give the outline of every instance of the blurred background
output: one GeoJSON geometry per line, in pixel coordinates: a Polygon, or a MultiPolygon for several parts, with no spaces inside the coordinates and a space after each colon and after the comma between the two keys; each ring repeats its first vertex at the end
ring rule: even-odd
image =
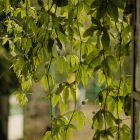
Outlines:
{"type": "MultiPolygon", "coordinates": [[[[28,104],[20,108],[15,96],[10,94],[18,89],[20,85],[17,78],[13,71],[9,68],[12,63],[9,57],[9,45],[7,42],[3,47],[0,39],[0,140],[41,140],[46,131],[50,130],[50,118],[49,114],[50,110],[49,105],[49,100],[44,100],[45,92],[43,82],[43,78],[37,85],[35,82],[29,92],[34,94],[27,95],[28,99],[28,104]]],[[[85,113],[92,123],[92,117],[94,116],[93,112],[97,112],[100,108],[98,104],[93,106],[93,101],[96,97],[100,90],[104,89],[104,84],[98,87],[98,74],[93,74],[94,80],[89,79],[88,85],[85,90],[81,82],[78,86],[77,84],[78,89],[77,94],[78,92],[77,99],[77,105],[78,109],[83,111],[85,113]],[[89,99],[89,103],[84,106],[81,106],[81,101],[86,100],[84,99],[89,99]]],[[[87,139],[88,140],[92,139],[94,132],[86,122],[84,122],[84,125],[81,131],[73,130],[73,140],[83,140],[87,139]]],[[[56,83],[58,84],[66,81],[70,82],[74,81],[74,74],[69,79],[66,74],[67,73],[60,74],[57,65],[53,64],[51,67],[50,73],[56,78],[56,83]]],[[[131,76],[131,57],[126,57],[124,61],[123,70],[123,74],[127,76],[131,76]]],[[[130,118],[126,118],[122,110],[121,118],[126,120],[122,122],[130,125],[130,118]]],[[[70,97],[68,105],[68,109],[71,110],[74,108],[74,103],[70,97]]],[[[89,27],[91,23],[90,17],[86,16],[85,27],[89,27]]],[[[31,0],[31,6],[39,8],[36,0],[31,0]]],[[[53,108],[53,113],[57,116],[59,113],[59,109],[57,105],[56,108],[53,108]]],[[[119,75],[119,71],[113,73],[114,80],[118,80],[119,75]]],[[[0,37],[5,29],[5,28],[0,22],[0,37]]],[[[2,13],[0,16],[1,22],[5,18],[2,13]]],[[[38,70],[43,73],[44,67],[42,63],[43,68],[38,70]]],[[[70,51],[69,43],[66,52],[70,51]]],[[[112,45],[115,44],[115,41],[111,41],[112,45]]],[[[75,126],[77,121],[74,121],[75,126]]]]}

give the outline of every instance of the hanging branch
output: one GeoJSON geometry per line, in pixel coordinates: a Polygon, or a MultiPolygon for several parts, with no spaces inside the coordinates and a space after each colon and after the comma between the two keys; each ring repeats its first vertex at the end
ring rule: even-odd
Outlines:
{"type": "MultiPolygon", "coordinates": [[[[51,52],[51,58],[48,69],[47,74],[47,78],[49,91],[50,97],[50,104],[51,116],[50,114],[51,118],[51,138],[54,140],[53,137],[53,133],[52,132],[53,128],[52,123],[52,99],[51,101],[52,97],[50,87],[49,79],[48,75],[49,77],[49,72],[52,61],[52,50],[51,52]]],[[[50,37],[52,35],[54,23],[52,26],[50,37]]],[[[57,4],[55,8],[55,14],[57,9],[57,4]]],[[[48,1],[48,6],[49,6],[49,0],[48,1]]],[[[48,23],[47,25],[47,30],[48,28],[48,23]]],[[[48,20],[48,22],[49,22],[49,21],[48,20]]],[[[45,40],[45,37],[44,38],[45,40]]],[[[43,40],[43,42],[44,42],[44,41],[43,40]]],[[[48,7],[48,8],[49,8],[49,7],[48,7]]]]}
{"type": "Polygon", "coordinates": [[[119,96],[121,84],[121,81],[122,69],[120,57],[121,52],[122,38],[122,32],[123,24],[123,20],[121,25],[121,29],[120,33],[119,30],[115,21],[115,25],[118,33],[120,37],[119,40],[119,45],[120,43],[119,48],[119,55],[120,69],[120,79],[118,91],[117,96],[117,108],[118,122],[118,140],[119,140],[120,135],[119,134],[120,125],[119,120],[119,114],[118,110],[119,106],[118,104],[119,100],[119,96]]]}
{"type": "MultiPolygon", "coordinates": [[[[67,130],[70,124],[76,110],[76,83],[78,75],[80,69],[81,63],[81,57],[82,53],[81,55],[82,50],[81,52],[82,48],[82,40],[80,32],[80,29],[78,23],[78,19],[77,22],[78,30],[81,42],[80,45],[80,58],[79,67],[77,71],[77,75],[75,75],[75,103],[74,110],[71,117],[66,130],[65,139],[66,139],[67,134],[67,130]]],[[[78,16],[78,10],[79,0],[78,1],[77,7],[77,11],[76,20],[78,16]]]]}
{"type": "MultiPolygon", "coordinates": [[[[107,128],[105,117],[105,110],[107,109],[105,109],[108,95],[109,95],[108,87],[107,89],[106,95],[105,99],[104,110],[104,115],[105,127],[105,132],[107,128]]],[[[105,74],[106,80],[107,88],[108,86],[108,78],[106,72],[105,74]]],[[[104,59],[105,61],[105,54],[103,52],[104,59]]],[[[108,135],[107,138],[108,140],[108,135]]]]}

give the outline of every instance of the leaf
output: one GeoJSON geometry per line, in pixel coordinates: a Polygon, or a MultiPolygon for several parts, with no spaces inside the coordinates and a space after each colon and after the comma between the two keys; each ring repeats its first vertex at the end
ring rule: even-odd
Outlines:
{"type": "Polygon", "coordinates": [[[116,23],[118,20],[118,9],[116,5],[110,1],[109,0],[107,7],[109,14],[115,21],[116,23]]]}
{"type": "Polygon", "coordinates": [[[93,118],[94,128],[96,131],[98,129],[100,132],[102,130],[103,124],[104,120],[103,122],[103,117],[101,111],[102,110],[99,111],[95,114],[93,118]]]}
{"type": "Polygon", "coordinates": [[[73,113],[75,111],[73,110],[66,112],[63,116],[69,115],[73,113]]]}
{"type": "MultiPolygon", "coordinates": [[[[47,76],[45,76],[44,79],[44,87],[46,91],[48,87],[49,84],[49,88],[50,92],[53,90],[55,85],[55,82],[53,78],[49,75],[47,76]]],[[[50,93],[50,94],[51,94],[52,93],[50,93]]]]}
{"type": "Polygon", "coordinates": [[[109,127],[113,126],[113,122],[111,117],[106,111],[105,114],[105,119],[107,123],[108,127],[109,127]]]}
{"type": "Polygon", "coordinates": [[[116,126],[110,126],[112,127],[108,128],[108,132],[109,131],[113,134],[117,132],[118,131],[118,127],[116,126]]]}
{"type": "Polygon", "coordinates": [[[77,113],[77,114],[76,118],[78,131],[80,131],[83,125],[83,119],[81,115],[79,114],[81,113],[77,113]]]}
{"type": "Polygon", "coordinates": [[[57,133],[58,134],[59,131],[61,126],[56,126],[53,131],[53,135],[54,137],[57,133]]]}
{"type": "Polygon", "coordinates": [[[63,101],[62,102],[62,97],[60,96],[59,104],[60,108],[60,112],[62,116],[63,115],[65,110],[65,105],[63,101]]]}
{"type": "Polygon", "coordinates": [[[62,75],[63,72],[63,59],[64,58],[60,57],[58,59],[58,64],[59,70],[62,75]]]}
{"type": "Polygon", "coordinates": [[[86,13],[89,13],[90,9],[90,7],[84,0],[84,9],[86,13]]]}
{"type": "Polygon", "coordinates": [[[91,128],[91,123],[87,116],[81,111],[78,112],[84,117],[84,118],[90,126],[91,128]]]}
{"type": "Polygon", "coordinates": [[[94,35],[93,34],[96,30],[100,30],[100,27],[96,26],[93,26],[89,28],[83,33],[83,36],[84,38],[90,36],[94,35]]]}
{"type": "Polygon", "coordinates": [[[131,30],[131,26],[130,25],[126,26],[123,30],[122,35],[122,39],[126,38],[129,34],[131,30]]]}
{"type": "Polygon", "coordinates": [[[71,42],[73,40],[74,32],[71,27],[68,27],[67,29],[68,33],[68,37],[71,42]]]}
{"type": "Polygon", "coordinates": [[[115,103],[115,114],[117,118],[118,116],[118,114],[119,116],[122,110],[122,107],[123,105],[121,101],[119,101],[115,103]]]}
{"type": "Polygon", "coordinates": [[[67,74],[69,72],[70,68],[70,66],[67,61],[65,57],[63,57],[63,61],[67,74]]]}
{"type": "Polygon", "coordinates": [[[25,54],[29,54],[27,53],[29,52],[31,47],[32,47],[32,42],[30,38],[29,37],[27,42],[25,54]]]}
{"type": "Polygon", "coordinates": [[[84,68],[82,67],[81,71],[82,69],[82,79],[81,77],[82,81],[84,88],[86,88],[88,81],[88,76],[84,68]]]}
{"type": "Polygon", "coordinates": [[[103,47],[106,51],[109,50],[110,40],[109,36],[106,29],[103,31],[103,35],[101,39],[101,40],[103,47]]]}
{"type": "Polygon", "coordinates": [[[95,57],[89,64],[89,66],[93,68],[93,70],[96,66],[101,64],[101,57],[95,57]]]}
{"type": "Polygon", "coordinates": [[[55,107],[59,100],[59,95],[54,95],[52,98],[52,103],[53,107],[55,107]]]}
{"type": "Polygon", "coordinates": [[[21,107],[27,103],[28,101],[28,100],[25,94],[20,92],[21,91],[16,91],[11,94],[13,95],[17,95],[16,98],[16,100],[18,100],[20,104],[20,108],[21,107]]]}
{"type": "Polygon", "coordinates": [[[98,85],[100,86],[105,80],[105,76],[102,71],[99,73],[98,80],[98,85]]]}
{"type": "Polygon", "coordinates": [[[131,114],[131,94],[127,94],[124,99],[124,111],[126,116],[132,115],[131,114]]]}
{"type": "Polygon", "coordinates": [[[101,24],[100,20],[97,19],[93,17],[92,16],[91,21],[92,23],[97,25],[101,25],[101,24]]]}
{"type": "Polygon", "coordinates": [[[59,30],[56,28],[55,29],[56,33],[59,39],[65,44],[66,44],[66,38],[64,34],[59,30]]]}
{"type": "Polygon", "coordinates": [[[92,51],[89,55],[84,58],[85,59],[83,63],[85,64],[89,64],[91,61],[92,60],[96,57],[99,56],[100,51],[99,50],[96,50],[92,51]]]}
{"type": "Polygon", "coordinates": [[[121,0],[111,0],[118,8],[123,9],[124,9],[124,2],[121,0]]]}
{"type": "Polygon", "coordinates": [[[106,13],[107,7],[107,2],[105,0],[104,4],[100,5],[98,9],[97,10],[96,19],[101,19],[104,15],[106,13]]]}
{"type": "Polygon", "coordinates": [[[44,87],[46,91],[48,87],[48,79],[46,75],[44,78],[44,87]]]}
{"type": "Polygon", "coordinates": [[[56,95],[60,94],[63,90],[65,88],[66,84],[65,83],[63,84],[59,84],[59,86],[56,91],[56,95]]]}
{"type": "Polygon", "coordinates": [[[111,99],[108,103],[108,112],[109,110],[112,114],[113,113],[115,106],[115,101],[111,96],[111,99]]]}
{"type": "Polygon", "coordinates": [[[69,73],[75,72],[79,67],[77,64],[76,66],[72,67],[69,71],[69,73]]]}
{"type": "Polygon", "coordinates": [[[67,104],[69,96],[69,92],[68,88],[65,88],[63,92],[63,99],[65,104],[67,104]]]}
{"type": "Polygon", "coordinates": [[[54,39],[52,39],[51,36],[48,40],[47,48],[49,53],[52,52],[52,48],[54,44],[54,39]]]}
{"type": "Polygon", "coordinates": [[[68,135],[69,135],[69,139],[72,140],[73,138],[72,128],[69,127],[67,131],[68,135]]]}
{"type": "Polygon", "coordinates": [[[69,127],[74,129],[78,129],[77,128],[75,125],[71,124],[69,124],[69,127]]]}
{"type": "Polygon", "coordinates": [[[75,94],[75,89],[71,87],[70,88],[71,92],[70,92],[75,102],[75,96],[76,92],[75,94]]]}
{"type": "Polygon", "coordinates": [[[33,32],[34,32],[36,37],[37,37],[38,29],[36,25],[35,20],[34,22],[32,18],[30,18],[31,28],[33,32]]]}
{"type": "Polygon", "coordinates": [[[75,59],[72,55],[70,58],[71,58],[71,64],[73,68],[75,65],[75,59]]]}
{"type": "Polygon", "coordinates": [[[117,61],[113,56],[107,56],[107,58],[109,62],[114,68],[117,72],[118,69],[118,66],[117,61]]]}

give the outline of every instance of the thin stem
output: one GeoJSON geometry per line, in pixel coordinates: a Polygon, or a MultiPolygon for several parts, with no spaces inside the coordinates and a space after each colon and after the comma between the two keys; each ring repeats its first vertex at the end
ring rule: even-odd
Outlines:
{"type": "MultiPolygon", "coordinates": [[[[66,140],[67,130],[70,124],[76,110],[76,83],[78,75],[80,69],[81,63],[81,57],[82,59],[81,55],[82,57],[81,51],[82,53],[81,49],[82,51],[82,38],[80,33],[80,29],[78,24],[78,20],[77,19],[77,24],[80,38],[81,41],[80,46],[80,62],[79,67],[77,71],[77,75],[75,75],[75,104],[73,113],[67,126],[66,131],[65,138],[66,140]]],[[[79,0],[78,0],[77,9],[77,13],[76,17],[78,17],[78,10],[79,0]]]]}
{"type": "MultiPolygon", "coordinates": [[[[105,132],[107,128],[107,126],[105,118],[105,110],[107,99],[107,98],[109,94],[108,88],[107,89],[105,101],[104,108],[104,115],[105,127],[105,132]]],[[[106,81],[107,87],[108,87],[108,83],[107,74],[105,72],[106,81]]],[[[105,54],[103,52],[104,59],[105,61],[105,54]]],[[[107,138],[108,140],[108,137],[107,138]]]]}
{"type": "Polygon", "coordinates": [[[1,75],[0,76],[0,80],[1,78],[6,72],[10,70],[9,68],[7,71],[6,71],[1,75]]]}
{"type": "Polygon", "coordinates": [[[119,42],[120,40],[119,45],[120,43],[119,51],[119,55],[120,69],[120,79],[118,91],[117,98],[117,108],[118,122],[118,140],[119,140],[120,135],[119,134],[120,125],[119,120],[119,113],[118,109],[119,105],[118,104],[119,100],[119,96],[121,84],[121,81],[122,69],[120,58],[121,50],[122,39],[122,35],[120,34],[122,34],[123,22],[122,20],[121,28],[121,32],[119,32],[119,30],[115,21],[115,25],[118,33],[120,36],[119,42]]]}
{"type": "Polygon", "coordinates": [[[53,140],[52,129],[52,107],[51,94],[50,85],[49,81],[49,77],[48,76],[49,76],[49,72],[52,60],[52,50],[51,53],[51,58],[50,62],[47,73],[47,77],[48,85],[50,97],[50,103],[51,117],[51,136],[53,140]]]}

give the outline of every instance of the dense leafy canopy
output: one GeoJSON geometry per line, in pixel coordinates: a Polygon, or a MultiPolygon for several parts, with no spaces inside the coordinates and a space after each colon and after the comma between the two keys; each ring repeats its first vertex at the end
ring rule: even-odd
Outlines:
{"type": "MultiPolygon", "coordinates": [[[[101,139],[106,140],[111,137],[116,140],[119,139],[130,139],[130,128],[126,125],[121,126],[122,121],[119,117],[123,107],[125,110],[125,114],[130,116],[130,107],[131,79],[123,76],[122,72],[122,68],[125,56],[131,56],[131,28],[129,25],[129,15],[125,15],[123,12],[130,8],[127,0],[51,0],[53,1],[48,0],[46,5],[42,0],[38,0],[39,10],[38,10],[30,5],[30,0],[0,0],[0,13],[4,13],[6,16],[4,20],[0,22],[5,29],[7,30],[0,39],[4,40],[1,45],[5,45],[8,41],[11,58],[13,65],[11,66],[18,77],[21,84],[21,90],[12,93],[18,97],[16,97],[22,107],[27,101],[26,94],[23,93],[29,90],[33,81],[37,82],[44,78],[44,89],[48,91],[45,99],[52,99],[52,104],[54,108],[58,102],[60,107],[60,115],[57,117],[51,114],[52,131],[46,132],[43,138],[45,140],[65,140],[68,134],[70,140],[72,140],[73,136],[72,129],[81,129],[83,125],[83,121],[86,120],[95,131],[94,136],[92,140],[99,140],[101,139]],[[100,110],[93,116],[93,122],[92,127],[89,120],[83,112],[76,110],[76,84],[82,81],[84,87],[86,88],[89,76],[93,80],[93,73],[99,73],[98,86],[105,82],[105,88],[99,92],[95,102],[98,102],[104,108],[100,110]],[[61,75],[64,71],[64,67],[69,77],[71,73],[75,73],[75,81],[71,83],[66,82],[60,83],[58,87],[55,86],[55,78],[49,73],[52,63],[57,63],[61,75]],[[71,94],[75,102],[75,106],[74,110],[68,111],[67,108],[67,104],[70,94],[71,94]],[[116,81],[113,80],[112,71],[113,69],[120,72],[120,80],[116,81]],[[39,73],[38,69],[45,60],[46,56],[48,59],[44,66],[44,73],[39,73]],[[85,20],[88,16],[91,20],[91,25],[85,28],[85,20]],[[77,123],[77,127],[71,123],[76,119],[77,123]],[[115,109],[116,117],[112,114],[115,109]],[[108,103],[108,110],[104,109],[108,103]],[[71,51],[66,53],[66,52],[69,47],[71,51]],[[119,66],[121,70],[117,70],[119,66]],[[66,115],[70,115],[69,119],[66,115]],[[103,128],[104,122],[105,124],[105,128],[103,128]]],[[[81,103],[85,105],[88,100],[86,100],[81,103]]]]}

